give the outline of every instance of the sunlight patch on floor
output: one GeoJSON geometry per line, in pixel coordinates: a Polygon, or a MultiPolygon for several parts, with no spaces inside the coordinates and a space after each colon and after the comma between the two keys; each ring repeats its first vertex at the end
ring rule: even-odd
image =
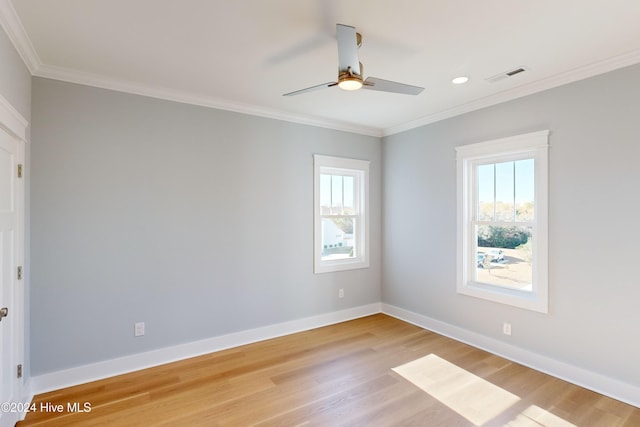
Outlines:
{"type": "MultiPolygon", "coordinates": [[[[477,426],[481,426],[506,411],[521,400],[518,396],[457,366],[434,354],[428,355],[391,369],[477,426]]],[[[576,427],[575,425],[535,405],[531,405],[506,424],[505,427],[576,427]]]]}
{"type": "Polygon", "coordinates": [[[534,405],[530,406],[521,413],[513,420],[506,424],[506,427],[538,427],[542,426],[547,427],[576,427],[576,426],[553,414],[537,406],[534,405]]]}
{"type": "Polygon", "coordinates": [[[477,426],[480,426],[500,414],[519,401],[519,397],[451,363],[433,354],[431,354],[392,369],[397,373],[446,405],[477,426]]]}

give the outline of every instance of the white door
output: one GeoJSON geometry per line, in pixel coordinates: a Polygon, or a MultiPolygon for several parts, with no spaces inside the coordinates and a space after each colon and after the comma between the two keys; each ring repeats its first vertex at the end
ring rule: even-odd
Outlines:
{"type": "Polygon", "coordinates": [[[23,188],[22,179],[18,177],[18,164],[22,163],[23,147],[21,142],[0,128],[0,388],[0,402],[3,406],[0,411],[0,426],[13,426],[19,417],[21,390],[22,380],[18,378],[17,366],[22,363],[23,347],[23,293],[21,280],[19,280],[17,268],[22,263],[22,230],[23,188]]]}

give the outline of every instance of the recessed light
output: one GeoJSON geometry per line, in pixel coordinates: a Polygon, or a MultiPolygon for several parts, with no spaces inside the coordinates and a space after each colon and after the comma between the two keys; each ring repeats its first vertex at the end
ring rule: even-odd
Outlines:
{"type": "Polygon", "coordinates": [[[469,81],[469,77],[465,76],[461,76],[453,79],[452,78],[452,83],[455,84],[463,84],[468,82],[469,81]]]}

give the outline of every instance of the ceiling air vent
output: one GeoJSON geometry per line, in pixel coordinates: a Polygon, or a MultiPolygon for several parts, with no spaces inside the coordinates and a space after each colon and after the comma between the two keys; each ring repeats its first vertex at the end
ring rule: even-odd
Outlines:
{"type": "Polygon", "coordinates": [[[500,73],[494,76],[488,78],[485,80],[491,83],[495,83],[497,82],[505,79],[522,73],[528,70],[526,67],[522,66],[505,72],[500,73]]]}

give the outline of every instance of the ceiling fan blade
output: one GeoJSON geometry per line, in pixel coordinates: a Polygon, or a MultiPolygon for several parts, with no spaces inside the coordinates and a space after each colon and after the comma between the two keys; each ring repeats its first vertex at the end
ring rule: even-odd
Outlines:
{"type": "Polygon", "coordinates": [[[265,59],[269,64],[278,64],[287,62],[322,47],[326,44],[335,42],[334,32],[335,30],[335,22],[334,17],[336,14],[334,2],[323,0],[314,0],[315,5],[314,9],[319,18],[317,23],[311,27],[316,27],[316,34],[306,39],[287,48],[277,52],[265,59]]]}
{"type": "Polygon", "coordinates": [[[332,41],[333,37],[323,33],[320,33],[316,35],[290,47],[278,52],[273,55],[268,57],[266,60],[269,64],[278,64],[286,62],[315,50],[332,41]]]}
{"type": "Polygon", "coordinates": [[[329,83],[325,83],[318,85],[317,85],[303,89],[288,93],[282,95],[285,96],[291,96],[298,95],[304,93],[321,89],[329,87],[335,86],[339,83],[335,82],[327,82],[329,83]]]}
{"type": "Polygon", "coordinates": [[[356,31],[355,27],[340,24],[336,24],[336,32],[338,51],[339,72],[347,72],[349,66],[354,74],[361,75],[358,53],[358,45],[356,31]]]}
{"type": "Polygon", "coordinates": [[[362,89],[374,90],[381,91],[404,94],[413,95],[418,95],[425,89],[422,87],[415,86],[372,77],[368,77],[364,82],[362,89]]]}

